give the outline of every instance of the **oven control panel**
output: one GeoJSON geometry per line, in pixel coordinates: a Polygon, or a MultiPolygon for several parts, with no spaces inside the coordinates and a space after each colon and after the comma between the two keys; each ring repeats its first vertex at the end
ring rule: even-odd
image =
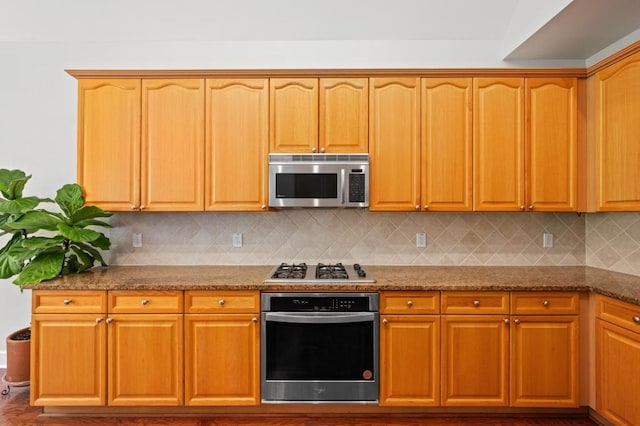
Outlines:
{"type": "Polygon", "coordinates": [[[377,311],[378,307],[377,300],[377,294],[362,294],[352,295],[343,293],[339,294],[268,294],[263,294],[262,306],[263,304],[263,311],[276,312],[368,312],[377,311]]]}

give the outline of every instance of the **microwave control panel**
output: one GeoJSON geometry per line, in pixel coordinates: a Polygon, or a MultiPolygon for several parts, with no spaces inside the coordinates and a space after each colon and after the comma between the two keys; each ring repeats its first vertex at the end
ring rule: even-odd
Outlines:
{"type": "Polygon", "coordinates": [[[360,203],[365,202],[365,177],[364,173],[349,173],[349,183],[348,181],[349,188],[348,195],[349,193],[349,203],[360,203]]]}

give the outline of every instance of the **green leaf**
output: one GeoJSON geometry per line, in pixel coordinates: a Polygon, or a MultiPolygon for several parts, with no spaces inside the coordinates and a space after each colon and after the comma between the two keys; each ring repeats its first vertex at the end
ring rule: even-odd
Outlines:
{"type": "Polygon", "coordinates": [[[52,231],[57,229],[57,224],[61,222],[59,218],[52,214],[43,210],[36,210],[25,213],[16,219],[7,221],[4,226],[5,229],[21,230],[25,230],[29,233],[43,229],[52,231]]]}
{"type": "Polygon", "coordinates": [[[78,273],[80,270],[81,265],[80,264],[76,255],[73,254],[69,256],[63,269],[63,274],[78,273]]]}
{"type": "Polygon", "coordinates": [[[57,227],[61,234],[66,238],[74,242],[90,242],[95,240],[100,237],[101,233],[93,230],[74,227],[75,226],[70,226],[64,223],[58,223],[57,227]]]}
{"type": "Polygon", "coordinates": [[[88,226],[97,226],[109,228],[113,228],[111,227],[113,226],[106,222],[98,220],[92,219],[87,219],[89,220],[85,220],[74,223],[74,226],[82,228],[84,228],[88,226]]]}
{"type": "Polygon", "coordinates": [[[20,273],[14,283],[20,285],[31,284],[35,284],[45,280],[52,279],[61,273],[64,260],[64,252],[62,248],[58,251],[52,252],[44,252],[35,257],[20,273]]]}
{"type": "Polygon", "coordinates": [[[0,251],[0,278],[8,278],[18,273],[22,270],[24,263],[19,257],[14,256],[12,252],[15,247],[20,246],[22,238],[19,234],[15,234],[9,241],[0,251]]]}
{"type": "Polygon", "coordinates": [[[76,224],[83,221],[100,217],[110,217],[113,213],[106,212],[96,206],[83,206],[78,210],[68,217],[71,219],[72,224],[76,224]]]}
{"type": "Polygon", "coordinates": [[[40,202],[52,201],[48,199],[43,199],[36,197],[25,197],[16,199],[4,200],[0,201],[0,213],[15,214],[19,214],[24,213],[37,207],[40,202]]]}
{"type": "Polygon", "coordinates": [[[81,272],[90,268],[94,265],[96,259],[88,253],[83,251],[76,246],[72,244],[71,248],[77,255],[80,261],[80,266],[77,272],[81,272]]]}
{"type": "Polygon", "coordinates": [[[4,197],[10,200],[21,198],[24,187],[26,183],[31,177],[31,175],[27,176],[22,170],[17,170],[0,169],[0,191],[4,197]]]}
{"type": "Polygon", "coordinates": [[[71,219],[78,210],[80,210],[84,203],[84,199],[81,188],[78,184],[66,184],[58,190],[56,195],[55,200],[67,217],[71,219]]]}
{"type": "Polygon", "coordinates": [[[28,250],[36,251],[45,250],[57,247],[62,247],[64,239],[62,236],[55,236],[51,237],[31,237],[23,240],[21,244],[22,247],[28,250]]]}
{"type": "Polygon", "coordinates": [[[104,250],[109,250],[111,246],[111,243],[109,239],[104,234],[100,233],[100,236],[96,239],[88,243],[90,244],[94,247],[104,250]]]}
{"type": "Polygon", "coordinates": [[[89,245],[85,243],[75,243],[76,246],[81,250],[87,253],[93,257],[96,261],[100,262],[102,266],[107,266],[107,265],[99,251],[89,245]]]}

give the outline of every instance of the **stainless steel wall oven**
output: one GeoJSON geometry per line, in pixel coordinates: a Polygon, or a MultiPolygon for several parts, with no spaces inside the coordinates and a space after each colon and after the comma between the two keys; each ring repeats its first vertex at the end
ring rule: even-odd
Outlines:
{"type": "Polygon", "coordinates": [[[262,298],[262,346],[261,354],[262,400],[267,403],[288,402],[378,402],[378,349],[379,345],[378,324],[378,295],[374,293],[263,293],[262,298]]]}

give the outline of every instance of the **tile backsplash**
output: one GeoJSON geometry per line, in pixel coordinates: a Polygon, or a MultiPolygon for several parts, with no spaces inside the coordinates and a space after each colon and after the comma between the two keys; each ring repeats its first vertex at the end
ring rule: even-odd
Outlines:
{"type": "Polygon", "coordinates": [[[586,265],[640,276],[640,213],[600,213],[598,214],[588,214],[586,220],[586,265]]]}
{"type": "MultiPolygon", "coordinates": [[[[189,265],[196,264],[277,264],[281,262],[317,261],[395,265],[585,265],[585,215],[570,213],[385,213],[354,209],[295,209],[270,212],[135,213],[116,213],[111,219],[112,250],[108,254],[108,263],[122,265],[155,264],[189,265]],[[542,235],[546,232],[554,234],[554,248],[542,248],[542,235]],[[232,249],[232,235],[235,231],[243,233],[243,247],[232,249]],[[427,234],[426,248],[416,248],[415,239],[419,231],[427,234]],[[132,248],[132,235],[137,232],[143,233],[143,245],[139,248],[132,248]]],[[[599,233],[612,226],[622,228],[618,234],[625,234],[624,227],[633,227],[632,220],[604,220],[598,223],[589,217],[589,226],[599,233]]],[[[633,253],[628,253],[617,260],[623,268],[634,261],[633,253]]],[[[630,246],[629,238],[639,247],[640,234],[619,238],[630,246]]],[[[593,249],[593,257],[607,259],[603,252],[593,249]]],[[[635,255],[636,265],[639,258],[636,249],[635,255]]],[[[640,216],[635,216],[636,228],[640,216]]]]}

